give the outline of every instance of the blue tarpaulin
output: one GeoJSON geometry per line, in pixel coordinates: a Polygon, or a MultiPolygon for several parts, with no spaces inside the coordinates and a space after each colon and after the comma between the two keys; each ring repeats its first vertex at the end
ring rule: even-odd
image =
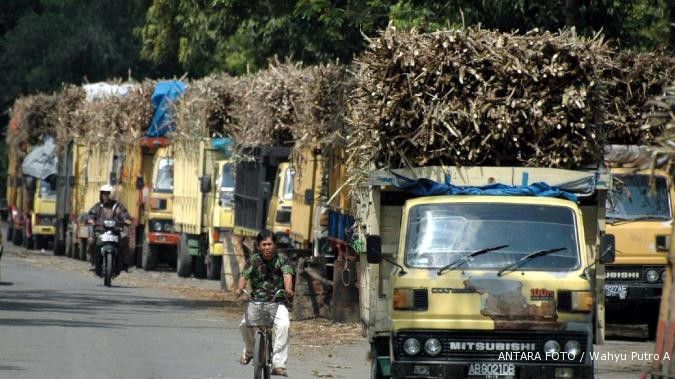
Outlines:
{"type": "Polygon", "coordinates": [[[151,100],[155,110],[150,126],[146,134],[147,137],[160,137],[164,136],[175,128],[175,124],[171,117],[170,103],[180,97],[184,92],[186,87],[184,83],[180,81],[164,81],[157,84],[152,95],[151,100]]]}
{"type": "Polygon", "coordinates": [[[572,193],[564,191],[557,187],[550,186],[546,183],[540,182],[525,186],[509,186],[497,183],[479,187],[469,186],[457,186],[450,184],[446,177],[446,183],[439,183],[429,179],[424,178],[418,179],[413,179],[394,174],[396,178],[392,184],[396,187],[418,196],[459,195],[485,195],[508,196],[528,196],[551,197],[562,198],[573,201],[577,201],[577,196],[572,193]]]}
{"type": "Polygon", "coordinates": [[[212,140],[212,148],[213,148],[225,154],[227,158],[230,158],[232,154],[232,149],[234,142],[229,138],[215,138],[213,139],[212,140]]]}

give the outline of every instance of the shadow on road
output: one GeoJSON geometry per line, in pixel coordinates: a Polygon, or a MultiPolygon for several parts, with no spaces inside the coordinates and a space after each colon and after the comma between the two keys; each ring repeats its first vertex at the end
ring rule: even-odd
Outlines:
{"type": "Polygon", "coordinates": [[[26,369],[17,366],[5,365],[0,365],[0,371],[23,371],[26,369]]]}
{"type": "Polygon", "coordinates": [[[15,283],[11,282],[0,282],[0,286],[11,286],[15,283]]]}
{"type": "Polygon", "coordinates": [[[12,290],[0,293],[0,314],[4,311],[18,312],[23,318],[0,318],[0,325],[15,326],[21,325],[28,326],[98,327],[111,328],[122,328],[135,326],[124,323],[106,322],[87,322],[86,317],[99,318],[98,314],[104,313],[111,319],[120,319],[125,320],[130,315],[165,313],[173,313],[183,311],[192,311],[196,309],[221,308],[225,306],[224,301],[158,298],[119,293],[112,294],[104,292],[91,294],[87,293],[76,293],[50,289],[42,290],[12,290]],[[33,311],[34,315],[24,315],[33,311]],[[85,318],[81,322],[78,318],[85,318]]]}

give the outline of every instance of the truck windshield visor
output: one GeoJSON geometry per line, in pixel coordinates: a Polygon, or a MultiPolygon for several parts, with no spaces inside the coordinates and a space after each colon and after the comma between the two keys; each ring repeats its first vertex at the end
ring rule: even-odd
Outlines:
{"type": "Polygon", "coordinates": [[[285,169],[284,178],[283,195],[283,200],[292,200],[293,198],[294,173],[294,172],[295,171],[290,168],[285,169]]]}
{"type": "Polygon", "coordinates": [[[572,209],[564,207],[520,204],[438,204],[420,205],[410,208],[405,253],[406,266],[418,268],[440,268],[472,252],[493,246],[509,245],[505,248],[488,254],[479,255],[461,264],[458,268],[466,269],[497,270],[515,262],[534,251],[565,247],[565,250],[530,260],[521,266],[518,270],[559,271],[571,271],[580,267],[580,262],[575,214],[572,209]]]}
{"type": "Polygon", "coordinates": [[[606,206],[606,214],[609,219],[623,219],[627,220],[639,218],[644,219],[654,218],[655,219],[671,219],[671,200],[667,182],[665,178],[661,176],[655,176],[653,186],[649,175],[614,175],[617,184],[615,189],[609,193],[606,206]]]}
{"type": "Polygon", "coordinates": [[[219,182],[220,184],[219,197],[222,205],[231,205],[233,202],[233,194],[235,183],[233,168],[232,164],[224,164],[219,182]]]}
{"type": "Polygon", "coordinates": [[[56,192],[55,188],[53,188],[49,181],[44,180],[40,180],[40,197],[46,199],[55,199],[56,197],[56,192]]]}
{"type": "Polygon", "coordinates": [[[162,192],[169,192],[173,191],[173,183],[174,179],[173,174],[173,159],[168,158],[164,158],[159,161],[157,175],[157,179],[155,185],[155,190],[162,192]]]}

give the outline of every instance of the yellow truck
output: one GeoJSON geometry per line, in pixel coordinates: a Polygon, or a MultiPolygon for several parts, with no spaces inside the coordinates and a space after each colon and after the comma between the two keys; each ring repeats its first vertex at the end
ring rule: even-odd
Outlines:
{"type": "Polygon", "coordinates": [[[295,170],[287,161],[279,164],[277,176],[275,179],[274,186],[270,200],[266,225],[268,229],[275,233],[279,242],[286,244],[290,243],[291,221],[294,193],[293,191],[294,183],[295,170]]]}
{"type": "Polygon", "coordinates": [[[143,154],[144,159],[143,168],[150,167],[151,173],[144,172],[144,176],[152,179],[143,191],[144,205],[144,216],[141,222],[144,226],[141,244],[141,258],[140,267],[146,270],[155,270],[159,262],[165,262],[174,268],[176,264],[176,251],[179,241],[179,234],[174,231],[173,218],[174,162],[173,153],[168,138],[143,138],[144,147],[143,154]]]}
{"type": "Polygon", "coordinates": [[[192,145],[184,144],[174,147],[174,200],[173,219],[174,229],[179,235],[176,269],[179,276],[186,277],[193,275],[200,278],[220,279],[223,255],[229,247],[229,235],[232,228],[232,198],[233,184],[232,167],[227,160],[229,153],[223,146],[227,146],[226,139],[204,139],[192,145]]]}
{"type": "Polygon", "coordinates": [[[389,171],[372,171],[368,181],[356,189],[355,197],[360,240],[364,245],[360,281],[362,318],[371,346],[372,378],[506,377],[513,378],[593,378],[593,361],[594,319],[602,325],[603,285],[603,265],[614,259],[613,237],[603,234],[605,197],[610,177],[607,173],[538,168],[496,167],[424,167],[389,171]]]}
{"type": "Polygon", "coordinates": [[[651,337],[655,336],[662,290],[665,279],[667,262],[673,228],[673,201],[675,193],[669,173],[662,170],[616,167],[611,170],[617,187],[608,196],[606,209],[607,219],[607,233],[615,235],[617,256],[614,263],[606,266],[606,277],[605,292],[608,323],[616,323],[647,326],[640,329],[647,330],[651,337]]]}
{"type": "Polygon", "coordinates": [[[29,146],[25,144],[21,146],[10,146],[7,179],[7,194],[9,209],[11,216],[9,234],[14,243],[32,249],[47,249],[52,245],[55,232],[56,181],[50,180],[56,176],[45,177],[29,175],[35,170],[39,171],[43,165],[40,161],[44,156],[33,159],[33,154],[38,149],[44,149],[51,140],[47,143],[47,136],[40,146],[29,146]],[[24,165],[30,162],[31,172],[25,172],[24,165]]]}

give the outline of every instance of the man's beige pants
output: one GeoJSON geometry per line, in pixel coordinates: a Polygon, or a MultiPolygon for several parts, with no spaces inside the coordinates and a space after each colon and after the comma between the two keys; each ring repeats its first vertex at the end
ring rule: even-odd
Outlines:
{"type": "MultiPolygon", "coordinates": [[[[286,368],[286,364],[288,356],[290,322],[287,308],[282,303],[278,307],[273,328],[273,345],[272,368],[286,368]]],[[[239,327],[244,341],[244,354],[248,357],[253,356],[254,345],[255,341],[255,328],[246,327],[245,318],[240,323],[239,327]]]]}

